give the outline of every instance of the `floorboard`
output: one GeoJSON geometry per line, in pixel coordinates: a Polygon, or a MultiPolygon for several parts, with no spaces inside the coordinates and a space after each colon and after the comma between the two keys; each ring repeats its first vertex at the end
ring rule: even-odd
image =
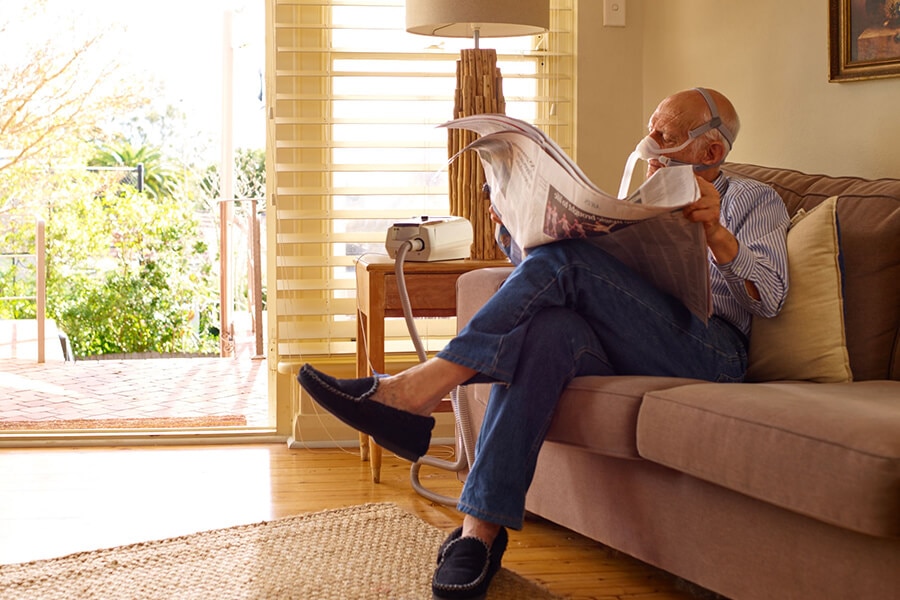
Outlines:
{"type": "MultiPolygon", "coordinates": [[[[210,529],[256,522],[296,514],[372,502],[393,502],[447,532],[458,525],[461,517],[454,509],[433,503],[414,492],[409,484],[409,463],[385,453],[381,484],[371,483],[368,463],[362,463],[355,452],[337,449],[290,449],[284,444],[263,445],[46,449],[3,450],[0,456],[0,563],[23,562],[112,546],[164,538],[210,529]]],[[[522,532],[512,532],[503,566],[542,584],[563,597],[581,600],[690,600],[694,598],[674,577],[546,521],[529,517],[522,532]]],[[[433,492],[455,497],[462,488],[454,474],[424,466],[419,479],[433,492]]]]}

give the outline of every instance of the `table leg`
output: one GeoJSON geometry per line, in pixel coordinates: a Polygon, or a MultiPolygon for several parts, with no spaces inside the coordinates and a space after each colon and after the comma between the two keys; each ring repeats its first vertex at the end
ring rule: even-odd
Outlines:
{"type": "Polygon", "coordinates": [[[369,461],[370,459],[369,445],[370,441],[370,437],[366,433],[359,432],[358,437],[359,437],[360,453],[360,458],[362,462],[369,461]]]}
{"type": "MultiPolygon", "coordinates": [[[[361,310],[357,310],[357,335],[356,376],[359,378],[369,375],[368,360],[365,344],[359,342],[365,339],[367,323],[367,317],[361,310]]],[[[359,432],[360,457],[362,462],[370,460],[369,443],[369,437],[366,433],[359,432]]]]}
{"type": "MultiPolygon", "coordinates": [[[[365,328],[367,335],[368,347],[367,351],[368,357],[366,369],[385,374],[385,358],[384,341],[385,331],[384,298],[383,292],[376,293],[375,286],[370,286],[370,294],[373,299],[380,298],[377,304],[374,301],[366,318],[365,328]]],[[[372,474],[373,482],[380,483],[382,448],[376,444],[374,440],[369,438],[369,451],[370,469],[372,474]]]]}
{"type": "Polygon", "coordinates": [[[380,483],[380,473],[382,462],[382,448],[371,438],[369,438],[370,469],[374,483],[380,483]]]}
{"type": "MultiPolygon", "coordinates": [[[[357,343],[357,377],[364,377],[372,374],[372,369],[384,373],[384,309],[383,297],[380,293],[377,297],[382,297],[380,306],[371,306],[368,314],[358,310],[357,321],[357,330],[358,340],[364,340],[368,343],[357,343]]],[[[380,482],[380,473],[382,462],[382,448],[375,443],[374,439],[363,433],[359,433],[361,461],[370,461],[370,470],[374,484],[380,482]]]]}

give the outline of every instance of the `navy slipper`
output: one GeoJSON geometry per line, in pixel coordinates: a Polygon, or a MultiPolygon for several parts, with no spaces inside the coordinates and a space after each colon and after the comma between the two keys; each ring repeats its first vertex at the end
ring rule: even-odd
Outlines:
{"type": "Polygon", "coordinates": [[[337,379],[320,372],[307,363],[301,367],[297,377],[300,384],[318,404],[346,424],[372,437],[378,445],[413,463],[428,451],[435,419],[396,409],[370,399],[378,385],[378,378],[370,377],[355,379],[337,379]]]}
{"type": "Polygon", "coordinates": [[[494,576],[500,570],[502,557],[508,544],[508,535],[506,529],[501,527],[493,543],[490,547],[480,539],[472,537],[461,537],[462,527],[453,531],[441,546],[438,553],[438,565],[434,573],[432,581],[433,600],[481,600],[486,596],[487,590],[494,576]]]}

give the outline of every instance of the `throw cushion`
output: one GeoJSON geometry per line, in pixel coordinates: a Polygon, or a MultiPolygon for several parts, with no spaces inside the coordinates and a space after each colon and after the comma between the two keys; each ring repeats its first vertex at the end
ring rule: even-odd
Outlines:
{"type": "Polygon", "coordinates": [[[836,207],[838,197],[831,197],[809,212],[797,214],[787,235],[789,270],[789,292],[781,312],[774,319],[754,318],[751,328],[747,381],[800,380],[819,382],[846,382],[852,380],[845,336],[842,293],[839,234],[836,207]]]}

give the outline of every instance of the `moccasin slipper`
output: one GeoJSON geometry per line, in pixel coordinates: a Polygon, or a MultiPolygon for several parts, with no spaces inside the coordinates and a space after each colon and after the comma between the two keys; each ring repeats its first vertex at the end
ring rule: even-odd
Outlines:
{"type": "Polygon", "coordinates": [[[434,573],[432,581],[433,600],[478,600],[483,599],[494,576],[500,570],[502,557],[508,544],[508,535],[506,529],[501,527],[493,543],[490,547],[480,539],[472,537],[461,537],[462,527],[453,531],[441,546],[438,553],[438,565],[434,573]]]}
{"type": "Polygon", "coordinates": [[[337,379],[320,372],[306,363],[300,370],[297,377],[300,384],[318,404],[346,424],[370,436],[382,447],[409,461],[415,462],[428,451],[435,419],[396,409],[370,399],[378,385],[378,378],[370,377],[355,379],[337,379]]]}

